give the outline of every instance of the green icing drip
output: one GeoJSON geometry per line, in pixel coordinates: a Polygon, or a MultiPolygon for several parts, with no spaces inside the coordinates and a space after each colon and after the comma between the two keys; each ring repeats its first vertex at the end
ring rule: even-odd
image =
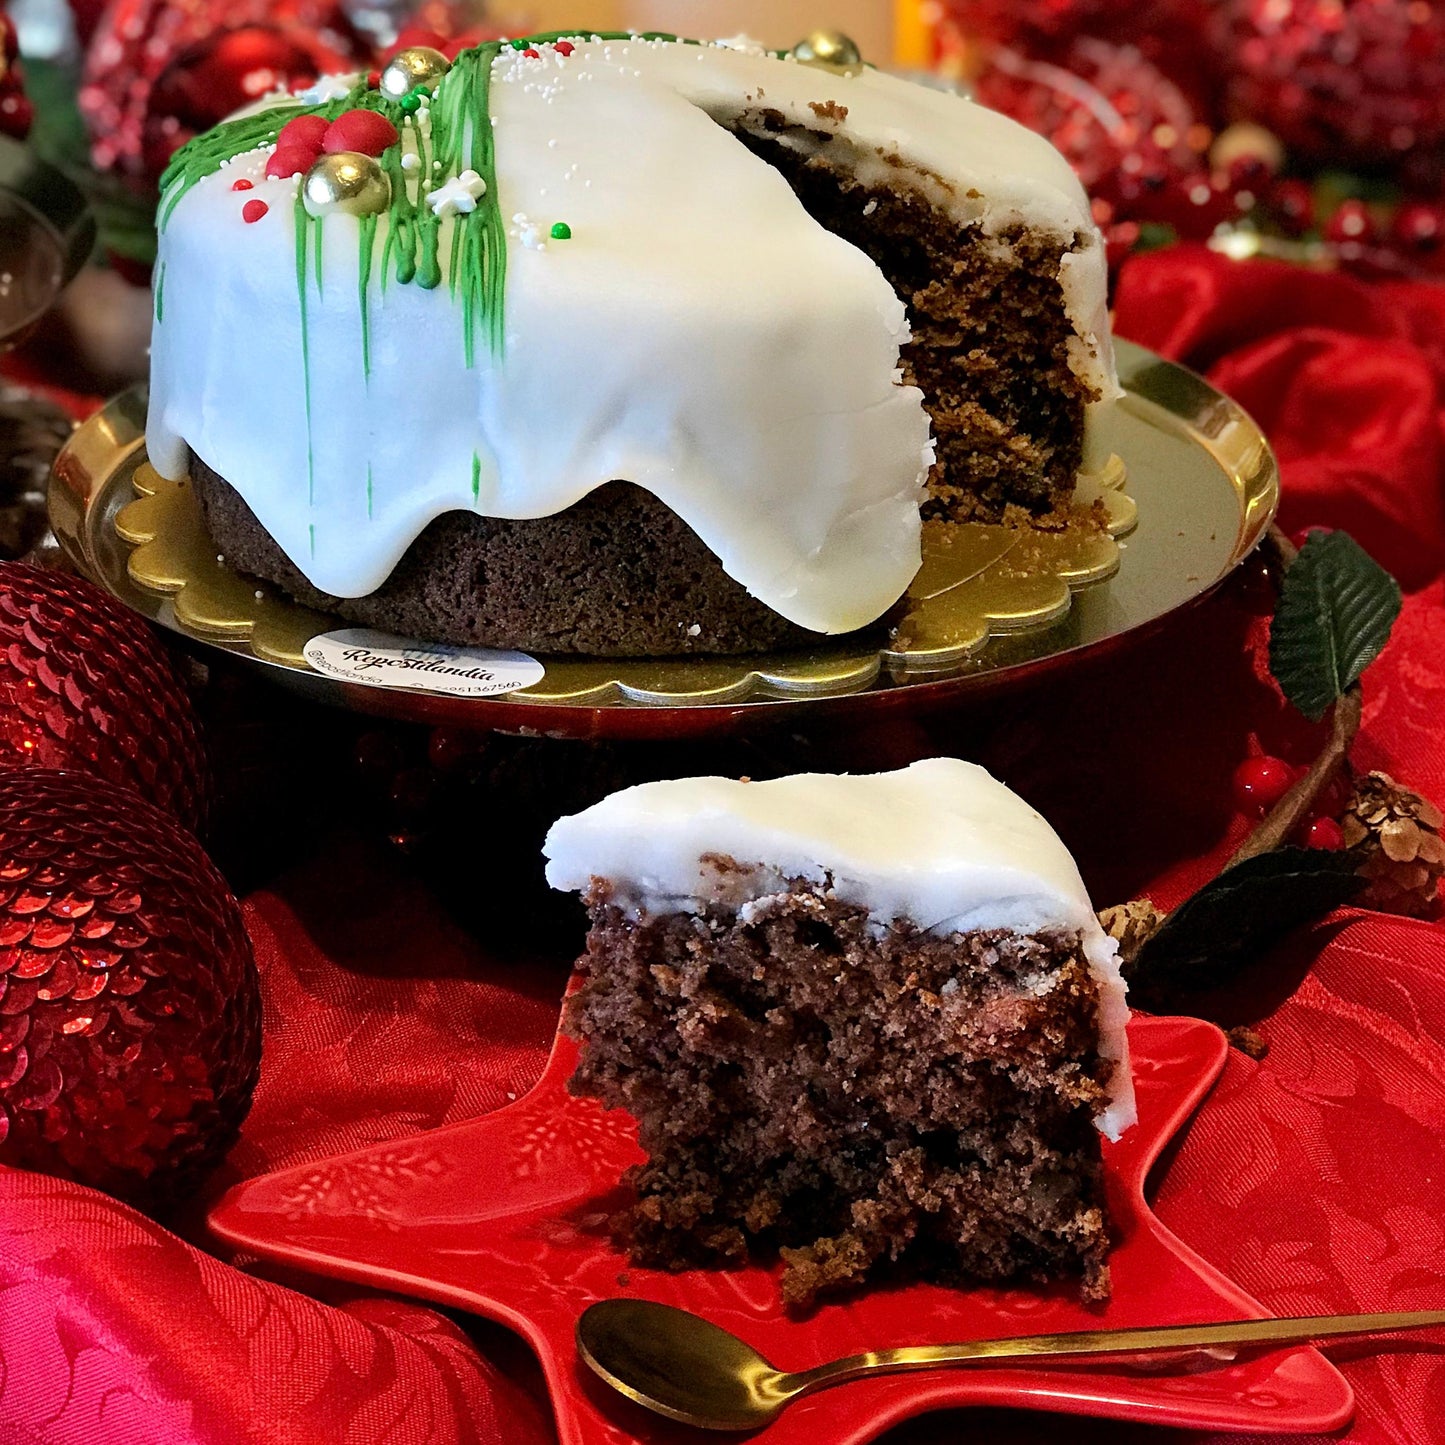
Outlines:
{"type": "Polygon", "coordinates": [[[362,338],[362,355],[364,376],[369,379],[371,366],[370,361],[369,302],[368,289],[372,267],[376,225],[376,216],[365,216],[360,221],[360,257],[358,289],[358,297],[362,338]]]}
{"type": "Polygon", "coordinates": [[[155,291],[155,320],[159,322],[163,321],[164,299],[165,264],[163,262],[158,269],[155,291]]]}
{"type": "Polygon", "coordinates": [[[308,502],[314,505],[314,452],[311,435],[312,429],[311,377],[309,355],[307,253],[307,247],[311,221],[298,194],[295,203],[296,270],[300,312],[305,413],[308,439],[308,502]]]}

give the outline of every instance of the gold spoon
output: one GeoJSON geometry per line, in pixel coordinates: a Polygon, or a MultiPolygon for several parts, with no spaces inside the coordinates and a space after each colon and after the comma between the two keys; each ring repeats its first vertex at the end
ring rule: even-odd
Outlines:
{"type": "Polygon", "coordinates": [[[593,1304],[579,1319],[576,1334],[581,1357],[605,1381],[633,1401],[671,1419],[706,1429],[743,1431],[760,1428],[802,1395],[866,1375],[920,1370],[949,1365],[1037,1358],[1064,1359],[1249,1344],[1301,1344],[1333,1337],[1415,1329],[1445,1324],[1445,1310],[1235,1321],[1220,1323],[1063,1333],[933,1346],[905,1347],[850,1356],[800,1372],[780,1371],[740,1338],[690,1312],[646,1300],[614,1299],[593,1304]]]}

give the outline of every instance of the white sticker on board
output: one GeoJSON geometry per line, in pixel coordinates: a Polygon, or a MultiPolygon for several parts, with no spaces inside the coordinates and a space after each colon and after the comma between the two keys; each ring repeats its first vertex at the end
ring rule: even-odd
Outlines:
{"type": "Polygon", "coordinates": [[[371,629],[355,628],[332,631],[312,638],[303,649],[307,661],[315,670],[345,682],[393,688],[418,689],[460,697],[493,697],[530,686],[542,680],[545,669],[536,659],[524,653],[440,644],[424,644],[371,629]]]}

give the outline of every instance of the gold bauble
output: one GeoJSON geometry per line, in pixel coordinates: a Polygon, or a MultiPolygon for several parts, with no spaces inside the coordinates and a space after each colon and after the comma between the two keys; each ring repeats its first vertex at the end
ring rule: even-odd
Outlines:
{"type": "Polygon", "coordinates": [[[305,174],[302,184],[303,205],[313,218],[341,212],[359,217],[381,213],[388,208],[391,198],[390,180],[380,162],[373,157],[357,152],[338,152],[322,156],[305,174]]]}
{"type": "Polygon", "coordinates": [[[860,74],[865,68],[859,47],[848,35],[836,30],[819,29],[811,32],[793,47],[790,54],[800,63],[848,75],[860,74]]]}
{"type": "Polygon", "coordinates": [[[399,101],[414,88],[420,86],[432,89],[449,70],[451,64],[443,53],[429,46],[414,46],[397,51],[379,75],[379,89],[391,99],[399,101]]]}

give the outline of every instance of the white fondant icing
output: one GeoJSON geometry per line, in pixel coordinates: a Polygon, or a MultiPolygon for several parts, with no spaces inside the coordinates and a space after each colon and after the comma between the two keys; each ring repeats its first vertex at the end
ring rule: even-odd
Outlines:
{"type": "Polygon", "coordinates": [[[932,452],[921,395],[896,377],[907,315],[875,264],[805,214],[787,184],[722,126],[763,127],[765,111],[826,138],[863,169],[918,188],[993,232],[1019,222],[1086,244],[1065,262],[1060,285],[1079,336],[1073,362],[1109,402],[1116,393],[1106,324],[1104,255],[1081,189],[1065,162],[1040,137],[974,104],[872,71],[850,78],[747,50],[632,40],[579,43],[567,58],[548,46],[537,61],[505,49],[492,71],[498,202],[508,218],[504,355],[463,364],[462,305],[445,280],[453,227],[473,220],[448,214],[438,242],[444,283],[432,291],[380,277],[388,219],[379,217],[368,297],[371,369],[363,370],[357,219],[335,214],[323,223],[321,284],[308,280],[309,419],[291,205],[296,181],[264,178],[265,148],[238,157],[183,195],[160,238],[165,293],[153,331],[149,457],[163,474],[180,475],[192,449],[237,487],[270,533],[316,587],[346,597],[374,591],[429,520],[454,508],[514,519],[554,514],[614,478],[651,490],[684,519],[745,588],[791,621],[824,632],[848,631],[878,617],[904,590],[919,565],[919,492],[932,452]],[[244,226],[238,214],[244,197],[270,201],[272,225],[244,226]],[[572,226],[566,246],[545,244],[553,221],[572,226]],[[243,176],[255,187],[241,198],[230,187],[243,176]]]}
{"type": "Polygon", "coordinates": [[[1072,857],[1044,817],[982,768],[967,762],[935,757],[891,773],[868,775],[801,774],[757,783],[712,777],[648,783],[620,791],[581,813],[557,820],[544,843],[547,879],[555,888],[581,891],[603,879],[622,906],[652,913],[696,911],[715,901],[738,907],[778,892],[794,877],[818,884],[828,880],[839,899],[865,907],[881,924],[904,918],[934,935],[995,928],[1027,934],[1050,928],[1077,929],[1100,994],[1100,1054],[1117,1062],[1108,1105],[1095,1120],[1108,1137],[1115,1138],[1136,1119],[1125,1029],[1128,1013],[1115,942],[1102,931],[1072,857]],[[748,871],[721,870],[703,860],[709,856],[733,859],[748,871]]]}

